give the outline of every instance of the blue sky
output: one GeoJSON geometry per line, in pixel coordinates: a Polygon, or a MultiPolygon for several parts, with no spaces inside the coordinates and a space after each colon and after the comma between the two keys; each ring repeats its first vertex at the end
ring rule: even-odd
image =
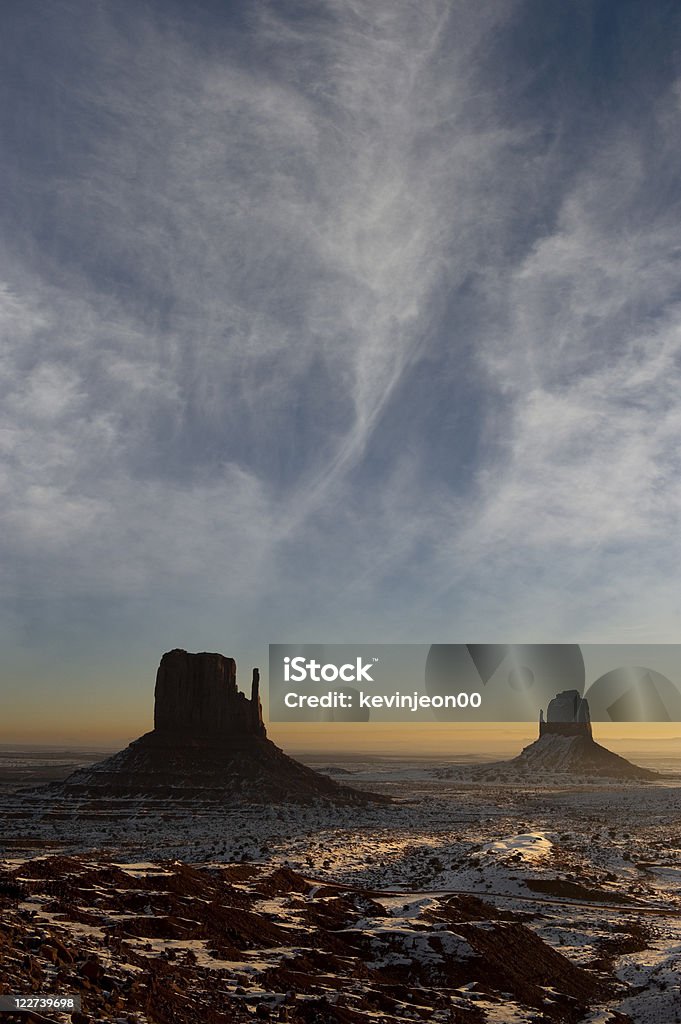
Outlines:
{"type": "Polygon", "coordinates": [[[680,367],[681,10],[671,2],[321,0],[313,3],[9,2],[3,6],[0,239],[0,435],[2,647],[8,704],[117,697],[134,703],[165,648],[219,649],[248,665],[272,642],[679,641],[680,367]]]}

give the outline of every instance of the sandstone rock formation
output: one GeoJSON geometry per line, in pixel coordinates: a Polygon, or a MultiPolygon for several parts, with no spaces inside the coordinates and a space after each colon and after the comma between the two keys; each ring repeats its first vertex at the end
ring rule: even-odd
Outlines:
{"type": "Polygon", "coordinates": [[[543,718],[543,712],[540,711],[540,736],[547,734],[568,735],[592,735],[591,730],[589,707],[586,699],[582,698],[577,690],[567,690],[559,693],[549,703],[547,710],[546,722],[543,718]]]}
{"type": "Polygon", "coordinates": [[[584,775],[625,779],[654,779],[658,773],[633,764],[593,740],[588,702],[575,690],[567,690],[558,694],[548,705],[546,721],[541,711],[539,722],[539,738],[508,764],[514,770],[536,773],[563,772],[584,775]]]}
{"type": "Polygon", "coordinates": [[[217,653],[191,654],[183,650],[176,649],[163,655],[156,677],[154,719],[154,731],[176,734],[181,741],[182,734],[202,737],[219,736],[227,737],[266,736],[259,697],[259,671],[254,669],[251,700],[238,690],[236,680],[236,661],[217,653]]]}
{"type": "Polygon", "coordinates": [[[338,804],[364,804],[382,799],[340,784],[290,758],[266,736],[259,694],[259,671],[254,668],[250,700],[237,688],[235,660],[215,653],[192,654],[180,649],[163,654],[156,678],[153,731],[141,736],[124,750],[99,763],[77,771],[53,788],[65,796],[116,797],[137,797],[199,801],[218,800],[223,804],[287,802],[309,802],[320,798],[338,804]]]}

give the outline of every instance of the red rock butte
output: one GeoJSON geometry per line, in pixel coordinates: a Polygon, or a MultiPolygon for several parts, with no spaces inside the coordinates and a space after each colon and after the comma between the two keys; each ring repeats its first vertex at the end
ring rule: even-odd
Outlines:
{"type": "Polygon", "coordinates": [[[576,690],[567,690],[559,693],[549,702],[546,719],[540,711],[538,739],[528,746],[515,758],[508,763],[509,768],[533,775],[538,778],[553,772],[618,779],[655,780],[658,776],[656,772],[636,765],[593,740],[588,701],[576,690]]]}
{"type": "Polygon", "coordinates": [[[266,735],[259,694],[259,672],[257,668],[253,670],[250,700],[238,690],[236,678],[237,669],[235,660],[217,653],[189,653],[185,650],[175,649],[163,655],[156,675],[154,714],[154,731],[174,734],[180,743],[183,736],[207,738],[211,737],[240,738],[266,735]]]}
{"type": "Polygon", "coordinates": [[[547,735],[576,736],[582,736],[592,738],[592,733],[589,708],[587,700],[581,697],[577,690],[567,690],[559,693],[549,703],[547,710],[547,719],[545,720],[541,711],[539,723],[540,738],[547,735]]]}
{"type": "Polygon", "coordinates": [[[65,798],[74,797],[105,799],[121,797],[156,801],[189,800],[194,804],[213,800],[228,805],[326,802],[341,805],[360,805],[391,802],[386,798],[344,786],[288,756],[266,736],[259,693],[259,670],[253,670],[250,699],[238,689],[236,662],[218,653],[191,653],[176,649],[163,655],[156,675],[154,729],[104,761],[79,770],[51,789],[65,798]]]}

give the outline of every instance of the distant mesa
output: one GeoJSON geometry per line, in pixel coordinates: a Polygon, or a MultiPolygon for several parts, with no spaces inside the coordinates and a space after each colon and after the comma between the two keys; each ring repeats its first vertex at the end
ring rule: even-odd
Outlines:
{"type": "Polygon", "coordinates": [[[566,690],[556,695],[548,705],[546,719],[540,711],[539,726],[539,738],[527,747],[515,758],[507,763],[509,768],[534,773],[540,777],[542,773],[557,772],[621,779],[652,779],[658,777],[658,773],[638,766],[593,741],[588,701],[576,690],[566,690]]]}
{"type": "Polygon", "coordinates": [[[540,737],[547,735],[576,736],[582,735],[592,737],[590,717],[588,701],[576,690],[566,690],[556,695],[548,704],[546,720],[544,720],[543,710],[540,711],[539,725],[540,729],[540,737]]]}
{"type": "Polygon", "coordinates": [[[235,660],[216,653],[190,653],[176,648],[162,656],[155,680],[154,729],[130,744],[126,749],[97,764],[78,770],[52,788],[65,796],[124,797],[195,800],[219,800],[222,804],[307,803],[320,799],[343,805],[360,805],[388,800],[341,784],[289,757],[266,736],[259,693],[259,671],[254,668],[250,699],[237,689],[235,660]]]}

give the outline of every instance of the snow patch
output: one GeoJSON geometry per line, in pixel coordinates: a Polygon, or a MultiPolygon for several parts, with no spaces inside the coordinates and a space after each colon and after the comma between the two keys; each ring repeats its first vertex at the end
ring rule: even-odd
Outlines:
{"type": "Polygon", "coordinates": [[[480,851],[473,852],[470,857],[478,857],[491,854],[506,858],[510,857],[527,862],[535,863],[546,858],[553,851],[553,844],[544,832],[534,832],[512,836],[485,844],[480,851]]]}

